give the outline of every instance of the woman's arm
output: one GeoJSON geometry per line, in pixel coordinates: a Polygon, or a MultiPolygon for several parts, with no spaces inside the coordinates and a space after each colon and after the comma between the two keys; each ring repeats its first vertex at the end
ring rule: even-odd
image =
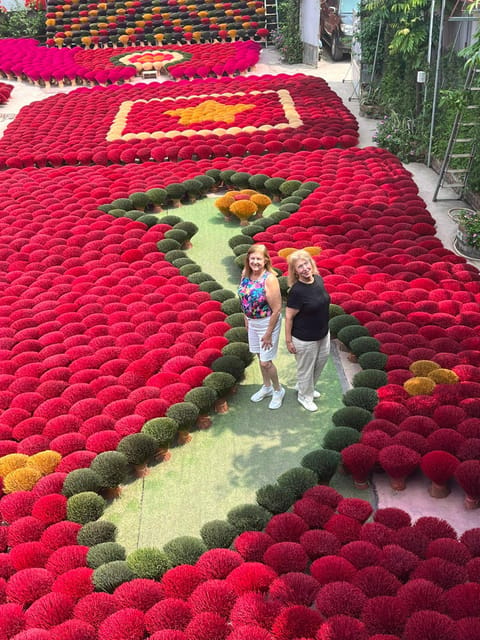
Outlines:
{"type": "Polygon", "coordinates": [[[286,343],[287,349],[290,353],[295,354],[296,350],[293,344],[292,339],[292,331],[293,321],[294,317],[298,314],[299,310],[287,306],[285,316],[285,333],[286,343]]]}
{"type": "Polygon", "coordinates": [[[278,280],[276,276],[273,274],[267,277],[265,281],[265,293],[268,304],[272,311],[267,329],[262,339],[263,348],[267,349],[272,346],[272,333],[278,321],[281,311],[282,304],[280,288],[278,280]]]}

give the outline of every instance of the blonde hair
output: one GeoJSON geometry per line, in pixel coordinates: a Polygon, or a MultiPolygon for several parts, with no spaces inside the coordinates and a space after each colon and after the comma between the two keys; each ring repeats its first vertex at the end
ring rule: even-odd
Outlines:
{"type": "Polygon", "coordinates": [[[303,260],[307,260],[310,264],[312,268],[313,274],[318,275],[318,270],[317,266],[312,257],[307,251],[303,250],[298,250],[288,255],[287,259],[288,267],[288,274],[287,278],[289,287],[296,283],[299,279],[296,270],[296,265],[298,261],[303,260]]]}
{"type": "Polygon", "coordinates": [[[249,263],[249,256],[253,253],[262,253],[265,260],[265,270],[276,275],[274,270],[268,250],[266,246],[262,244],[254,244],[249,247],[245,259],[245,264],[243,272],[243,276],[250,278],[252,273],[249,263]]]}

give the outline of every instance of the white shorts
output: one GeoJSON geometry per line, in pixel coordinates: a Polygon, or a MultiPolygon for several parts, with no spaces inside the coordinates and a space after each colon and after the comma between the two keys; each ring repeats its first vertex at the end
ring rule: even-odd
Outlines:
{"type": "Polygon", "coordinates": [[[272,333],[272,346],[269,350],[262,347],[261,339],[264,335],[268,327],[270,321],[269,317],[257,319],[248,319],[248,336],[249,348],[251,353],[258,354],[261,361],[264,362],[272,361],[276,357],[278,349],[281,325],[282,318],[279,316],[277,323],[272,333]]]}

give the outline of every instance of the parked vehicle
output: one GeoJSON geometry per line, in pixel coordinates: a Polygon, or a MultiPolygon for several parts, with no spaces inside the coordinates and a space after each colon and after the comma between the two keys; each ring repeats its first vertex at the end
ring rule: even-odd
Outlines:
{"type": "Polygon", "coordinates": [[[330,48],[331,56],[334,61],[338,61],[342,59],[345,54],[350,54],[353,34],[353,13],[358,4],[358,0],[321,0],[320,13],[320,32],[321,38],[330,48]]]}

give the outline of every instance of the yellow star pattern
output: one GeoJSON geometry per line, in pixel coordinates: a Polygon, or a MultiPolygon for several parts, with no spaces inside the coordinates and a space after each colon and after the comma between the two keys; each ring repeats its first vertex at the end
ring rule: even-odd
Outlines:
{"type": "Polygon", "coordinates": [[[173,110],[165,111],[166,114],[172,116],[179,116],[179,124],[184,125],[188,125],[206,121],[234,123],[236,114],[256,108],[254,104],[244,104],[240,103],[233,105],[229,105],[223,104],[215,100],[206,100],[193,107],[180,108],[173,110]]]}

